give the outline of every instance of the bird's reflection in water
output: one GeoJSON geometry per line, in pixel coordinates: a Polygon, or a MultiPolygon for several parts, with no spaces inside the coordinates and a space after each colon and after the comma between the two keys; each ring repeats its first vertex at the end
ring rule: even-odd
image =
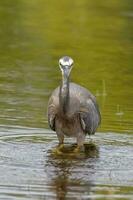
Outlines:
{"type": "Polygon", "coordinates": [[[56,196],[56,199],[58,200],[71,199],[75,199],[78,195],[82,196],[87,190],[88,195],[93,184],[92,181],[92,176],[91,178],[89,174],[88,175],[86,174],[88,171],[93,169],[94,167],[94,163],[98,161],[97,160],[99,156],[99,150],[97,146],[93,143],[89,143],[84,145],[84,152],[79,152],[75,154],[72,154],[73,150],[75,147],[75,145],[67,145],[66,143],[62,150],[62,154],[59,155],[51,151],[49,154],[47,162],[47,166],[48,168],[47,173],[49,177],[50,181],[50,187],[52,191],[56,196]],[[85,171],[84,170],[84,165],[86,164],[89,163],[89,165],[87,165],[87,172],[85,171]],[[91,161],[93,160],[94,162],[91,161]]]}

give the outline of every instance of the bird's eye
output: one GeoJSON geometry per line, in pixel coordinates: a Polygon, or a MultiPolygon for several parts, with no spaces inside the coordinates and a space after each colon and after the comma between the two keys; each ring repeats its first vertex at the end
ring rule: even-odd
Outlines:
{"type": "Polygon", "coordinates": [[[70,68],[74,65],[72,64],[70,64],[69,67],[70,68]]]}
{"type": "Polygon", "coordinates": [[[59,66],[62,67],[61,62],[59,62],[59,66]]]}

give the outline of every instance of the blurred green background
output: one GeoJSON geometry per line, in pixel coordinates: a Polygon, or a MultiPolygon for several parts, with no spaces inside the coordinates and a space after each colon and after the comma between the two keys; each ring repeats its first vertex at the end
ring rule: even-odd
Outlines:
{"type": "Polygon", "coordinates": [[[102,124],[98,131],[127,132],[131,133],[133,128],[132,118],[133,119],[133,64],[133,4],[131,0],[122,1],[118,0],[117,1],[111,0],[107,1],[103,0],[76,0],[72,1],[42,0],[14,0],[12,1],[6,0],[0,2],[0,118],[1,124],[14,125],[20,125],[32,127],[48,127],[46,113],[48,99],[53,89],[59,85],[61,77],[58,65],[58,59],[64,55],[69,55],[74,59],[75,63],[71,76],[72,81],[84,86],[96,95],[100,108],[102,116],[102,124]]]}

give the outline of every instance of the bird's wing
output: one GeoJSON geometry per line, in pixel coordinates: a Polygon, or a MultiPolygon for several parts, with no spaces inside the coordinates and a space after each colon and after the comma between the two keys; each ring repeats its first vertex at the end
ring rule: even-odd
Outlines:
{"type": "Polygon", "coordinates": [[[85,132],[86,133],[90,134],[94,134],[97,128],[100,123],[100,113],[98,108],[98,104],[97,106],[96,104],[93,100],[89,98],[86,102],[85,105],[83,105],[81,106],[79,114],[80,116],[81,125],[82,127],[85,132]]]}
{"type": "Polygon", "coordinates": [[[47,114],[48,118],[48,122],[51,129],[55,131],[55,120],[57,113],[59,105],[59,87],[57,87],[53,92],[50,98],[49,97],[48,106],[47,114]]]}
{"type": "Polygon", "coordinates": [[[57,114],[56,109],[56,104],[54,103],[55,99],[56,98],[52,97],[49,99],[48,105],[48,109],[47,113],[48,117],[48,122],[51,129],[55,131],[55,124],[56,112],[57,114]]]}
{"type": "Polygon", "coordinates": [[[56,115],[55,111],[54,106],[50,105],[48,108],[48,123],[51,129],[55,131],[55,119],[56,115]]]}

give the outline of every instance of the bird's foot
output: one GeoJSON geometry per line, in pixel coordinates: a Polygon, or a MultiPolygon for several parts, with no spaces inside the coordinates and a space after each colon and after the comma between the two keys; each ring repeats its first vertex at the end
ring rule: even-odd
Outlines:
{"type": "Polygon", "coordinates": [[[64,148],[64,143],[63,145],[62,143],[58,145],[58,150],[60,150],[64,148]]]}
{"type": "Polygon", "coordinates": [[[62,152],[57,148],[56,148],[52,150],[52,153],[58,155],[62,155],[64,153],[62,152]]]}
{"type": "Polygon", "coordinates": [[[73,153],[79,153],[80,151],[80,146],[77,146],[73,151],[73,153]]]}
{"type": "Polygon", "coordinates": [[[60,150],[64,147],[64,144],[59,144],[57,148],[56,146],[56,148],[52,150],[53,153],[57,155],[62,155],[64,153],[60,150]]]}
{"type": "Polygon", "coordinates": [[[72,151],[76,153],[83,152],[84,152],[85,148],[84,149],[84,145],[77,145],[77,147],[72,151]]]}
{"type": "Polygon", "coordinates": [[[84,146],[81,146],[77,145],[77,146],[73,151],[71,154],[72,156],[73,154],[73,156],[82,152],[84,152],[84,146]]]}

